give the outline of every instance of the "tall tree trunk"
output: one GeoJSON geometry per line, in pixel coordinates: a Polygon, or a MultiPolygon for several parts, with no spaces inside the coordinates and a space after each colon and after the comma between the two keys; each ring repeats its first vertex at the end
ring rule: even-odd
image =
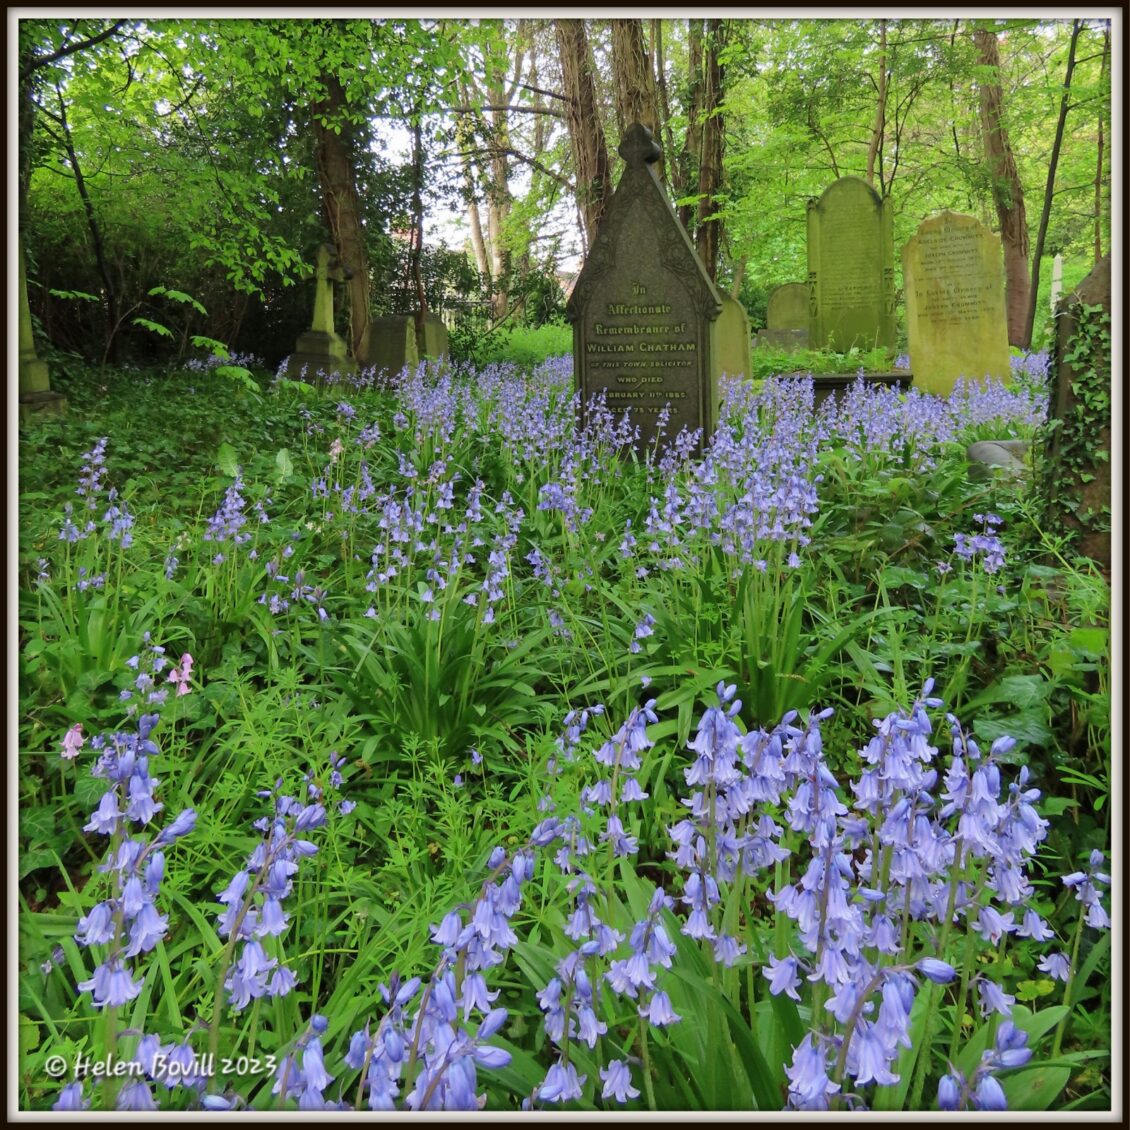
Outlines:
{"type": "Polygon", "coordinates": [[[576,172],[576,194],[589,248],[595,239],[602,216],[613,191],[610,161],[604,132],[598,112],[591,51],[582,20],[554,20],[554,26],[559,48],[569,131],[576,172]]]}
{"type": "MultiPolygon", "coordinates": [[[[1103,181],[1104,135],[1105,104],[1101,104],[1098,117],[1097,150],[1095,182],[1094,229],[1094,257],[1096,265],[1102,257],[1102,203],[1103,181]]],[[[1104,30],[1102,60],[1099,83],[1100,89],[1104,88],[1110,49],[1110,27],[1108,23],[1104,30]]]]}
{"type": "MultiPolygon", "coordinates": [[[[461,155],[472,247],[477,269],[489,291],[492,278],[490,262],[487,255],[477,197],[473,163],[470,151],[472,147],[473,133],[470,115],[460,115],[456,124],[456,133],[461,155]]],[[[461,97],[464,105],[470,105],[471,101],[466,88],[461,83],[461,97]]]]}
{"type": "Polygon", "coordinates": [[[424,235],[424,213],[423,204],[424,162],[422,129],[418,108],[412,120],[413,154],[413,193],[412,197],[413,221],[411,256],[412,281],[414,286],[416,301],[415,314],[417,341],[423,341],[423,329],[428,308],[422,273],[422,259],[424,235]]]}
{"type": "MultiPolygon", "coordinates": [[[[611,24],[612,46],[612,60],[618,129],[622,137],[637,120],[648,129],[658,144],[661,140],[659,107],[654,73],[647,55],[643,33],[643,21],[631,19],[612,19],[611,24]]],[[[661,158],[655,165],[658,178],[666,186],[665,161],[661,158]]]]}
{"type": "Polygon", "coordinates": [[[58,104],[58,114],[49,115],[60,126],[61,138],[83,208],[91,238],[97,266],[103,287],[106,318],[106,336],[103,357],[103,365],[107,360],[117,363],[120,357],[118,333],[120,319],[118,297],[106,255],[102,234],[74,145],[66,113],[65,103],[60,87],[56,83],[55,88],[58,104]]]}
{"type": "MultiPolygon", "coordinates": [[[[868,151],[866,177],[869,184],[875,187],[875,172],[876,158],[880,154],[884,138],[887,91],[887,19],[880,19],[880,48],[876,114],[868,151]]],[[[882,196],[882,185],[878,188],[882,196]]]]}
{"type": "Polygon", "coordinates": [[[703,116],[698,186],[697,222],[695,233],[696,249],[711,280],[716,277],[718,254],[721,241],[723,221],[716,213],[719,206],[717,196],[722,184],[723,168],[724,121],[721,111],[724,86],[724,69],[719,58],[728,26],[725,20],[712,19],[706,21],[703,63],[703,116]]]}
{"type": "Polygon", "coordinates": [[[1010,344],[1023,349],[1027,344],[1027,317],[1030,288],[1028,259],[1029,241],[1023,190],[1003,119],[1003,95],[999,81],[1000,61],[997,37],[993,31],[978,27],[973,33],[981,65],[990,69],[986,73],[990,76],[979,83],[979,110],[986,157],[992,183],[992,193],[1000,227],[1004,253],[1006,294],[1006,317],[1010,344]]]}
{"type": "MultiPolygon", "coordinates": [[[[699,178],[698,172],[701,155],[703,99],[703,20],[689,19],[688,24],[688,52],[686,105],[687,109],[687,126],[683,148],[678,157],[678,174],[676,178],[675,191],[676,198],[683,198],[692,194],[697,187],[699,178]]],[[[679,207],[678,214],[681,223],[690,232],[693,228],[696,211],[694,204],[686,204],[679,207]]]]}
{"type": "Polygon", "coordinates": [[[327,73],[320,77],[326,94],[312,105],[315,146],[315,159],[326,222],[341,261],[352,274],[347,282],[350,319],[349,342],[352,355],[357,358],[367,358],[370,315],[370,287],[367,251],[361,219],[361,208],[355,177],[352,130],[345,114],[346,102],[344,88],[335,74],[327,73]]]}
{"type": "Polygon", "coordinates": [[[492,148],[487,179],[488,229],[489,246],[492,262],[492,311],[496,321],[505,317],[508,309],[508,287],[511,264],[511,256],[506,237],[506,225],[511,209],[512,200],[509,187],[509,174],[507,154],[510,144],[508,113],[504,107],[508,104],[502,76],[494,76],[488,87],[489,104],[497,108],[491,111],[492,148]]]}
{"type": "MultiPolygon", "coordinates": [[[[654,18],[651,22],[652,51],[655,67],[655,82],[659,114],[663,132],[663,146],[666,153],[671,155],[673,167],[675,162],[675,149],[672,129],[670,122],[671,117],[666,76],[666,68],[663,44],[662,21],[654,18]]],[[[665,158],[664,165],[668,165],[665,158]]],[[[656,140],[660,140],[657,135],[656,140]]]]}
{"type": "Polygon", "coordinates": [[[1034,326],[1042,256],[1050,215],[1054,191],[1055,179],[1068,109],[1069,94],[1074,67],[1077,42],[1082,26],[1082,20],[1075,20],[1073,23],[1057,124],[1049,163],[1047,179],[1033,256],[1030,290],[1026,319],[1024,340],[1021,344],[1025,349],[1030,346],[1034,326]]]}

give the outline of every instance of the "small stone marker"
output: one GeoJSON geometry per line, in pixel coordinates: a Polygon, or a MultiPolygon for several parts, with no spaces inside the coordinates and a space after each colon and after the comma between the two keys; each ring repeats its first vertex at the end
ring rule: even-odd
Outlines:
{"type": "Polygon", "coordinates": [[[626,165],[565,309],[574,329],[574,367],[584,413],[591,397],[604,391],[608,406],[618,417],[626,408],[639,426],[639,444],[644,447],[656,437],[656,419],[668,402],[672,406],[663,436],[669,442],[683,429],[702,429],[704,441],[713,433],[718,415],[712,326],[723,305],[652,167],[662,152],[647,129],[637,122],[625,134],[618,150],[626,165]]]}
{"type": "Polygon", "coordinates": [[[334,330],[333,281],[343,281],[349,277],[344,266],[340,263],[332,246],[322,243],[317,254],[314,310],[311,329],[299,337],[294,353],[287,358],[286,372],[291,379],[302,379],[312,383],[357,373],[357,363],[349,357],[346,343],[334,330]]]}
{"type": "Polygon", "coordinates": [[[808,286],[802,283],[788,283],[777,286],[768,296],[766,320],[768,330],[809,330],[809,311],[810,299],[808,286]]]}
{"type": "Polygon", "coordinates": [[[813,347],[846,352],[855,346],[865,351],[875,347],[894,348],[896,337],[892,209],[890,199],[882,197],[862,178],[851,176],[841,178],[825,189],[819,199],[808,201],[807,230],[809,305],[809,338],[813,347]]]}
{"type": "Polygon", "coordinates": [[[713,344],[712,353],[715,381],[722,377],[748,379],[752,370],[750,353],[751,347],[751,331],[748,315],[740,302],[728,295],[721,295],[722,311],[713,324],[713,344]]]}
{"type": "Polygon", "coordinates": [[[940,396],[948,396],[960,376],[977,381],[989,376],[1004,381],[1010,374],[1001,240],[974,217],[946,210],[924,220],[902,251],[909,351],[915,386],[940,396]]]}

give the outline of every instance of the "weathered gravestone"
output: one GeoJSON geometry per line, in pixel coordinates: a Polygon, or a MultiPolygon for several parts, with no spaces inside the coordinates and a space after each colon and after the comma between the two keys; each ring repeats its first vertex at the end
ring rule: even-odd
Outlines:
{"type": "Polygon", "coordinates": [[[411,315],[386,315],[371,319],[369,326],[368,351],[362,361],[365,366],[374,368],[377,373],[395,377],[406,367],[414,370],[419,360],[415,320],[411,315]]]}
{"type": "Polygon", "coordinates": [[[776,348],[790,350],[807,348],[809,340],[809,287],[802,283],[786,283],[775,288],[768,297],[765,328],[758,331],[756,345],[761,348],[776,348]]]}
{"type": "Polygon", "coordinates": [[[418,358],[436,360],[446,358],[448,354],[448,330],[440,315],[428,312],[424,317],[423,325],[416,327],[416,342],[418,358]]]}
{"type": "Polygon", "coordinates": [[[768,330],[808,330],[809,320],[809,287],[802,283],[787,283],[776,287],[768,296],[766,320],[768,330]]]}
{"type": "Polygon", "coordinates": [[[366,356],[362,359],[364,366],[374,368],[377,372],[395,376],[406,368],[413,369],[424,359],[436,360],[446,358],[449,352],[447,328],[438,314],[427,313],[423,325],[418,327],[416,316],[409,314],[386,315],[370,320],[366,356]]]}
{"type": "Polygon", "coordinates": [[[841,178],[825,189],[819,199],[808,201],[807,236],[809,303],[809,335],[811,346],[845,352],[856,346],[865,350],[877,347],[894,348],[896,337],[892,209],[890,199],[881,197],[864,179],[850,176],[841,178]]]}
{"type": "Polygon", "coordinates": [[[1043,470],[1049,525],[1070,531],[1077,539],[1079,550],[1109,569],[1111,565],[1111,435],[1112,389],[1111,324],[1111,266],[1109,256],[1103,258],[1073,292],[1062,299],[1057,307],[1049,417],[1056,425],[1048,430],[1043,470]]]}
{"type": "Polygon", "coordinates": [[[300,336],[294,353],[287,358],[286,370],[289,377],[313,382],[331,380],[356,373],[358,364],[349,357],[346,342],[334,331],[333,282],[347,279],[349,274],[331,245],[323,244],[318,249],[316,262],[314,311],[311,329],[300,336]]]}
{"type": "Polygon", "coordinates": [[[946,210],[924,220],[902,251],[909,351],[914,386],[928,392],[947,397],[960,377],[976,380],[992,377],[1003,381],[1009,377],[1010,367],[1005,306],[1003,263],[1000,239],[974,217],[946,210]]]}
{"type": "Polygon", "coordinates": [[[683,429],[701,429],[705,440],[716,425],[717,401],[712,326],[723,305],[652,167],[662,152],[647,129],[637,122],[625,134],[618,150],[626,166],[606,210],[590,252],[567,303],[567,317],[573,323],[575,376],[584,412],[591,397],[606,392],[608,407],[618,414],[628,408],[639,427],[640,445],[649,444],[656,436],[655,420],[669,402],[671,409],[664,436],[670,440],[683,429]]]}
{"type": "Polygon", "coordinates": [[[751,373],[751,331],[748,315],[740,302],[728,295],[720,295],[722,310],[713,324],[712,356],[714,377],[716,382],[723,376],[734,378],[748,378],[751,373]]]}
{"type": "Polygon", "coordinates": [[[26,422],[33,417],[43,415],[62,414],[66,408],[66,399],[59,393],[51,389],[47,363],[38,357],[35,348],[30,309],[27,294],[25,262],[21,242],[18,248],[19,288],[18,391],[19,419],[26,422]]]}

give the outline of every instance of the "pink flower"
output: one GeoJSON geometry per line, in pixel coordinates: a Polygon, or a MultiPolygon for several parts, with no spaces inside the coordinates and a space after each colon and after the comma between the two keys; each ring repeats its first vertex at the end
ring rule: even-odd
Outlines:
{"type": "Polygon", "coordinates": [[[76,723],[67,732],[63,740],[63,748],[61,756],[66,759],[74,759],[85,744],[85,739],[82,733],[82,725],[76,723]]]}
{"type": "Polygon", "coordinates": [[[179,666],[170,671],[168,681],[176,684],[176,693],[178,697],[190,693],[189,682],[194,661],[190,653],[184,653],[179,666]]]}
{"type": "Polygon", "coordinates": [[[335,437],[330,447],[330,459],[331,463],[335,463],[344,450],[341,438],[335,437]]]}

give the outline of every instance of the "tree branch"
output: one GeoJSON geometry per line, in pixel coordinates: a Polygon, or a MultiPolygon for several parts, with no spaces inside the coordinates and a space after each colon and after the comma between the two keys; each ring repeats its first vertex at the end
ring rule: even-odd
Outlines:
{"type": "Polygon", "coordinates": [[[24,82],[34,71],[58,61],[63,58],[104,41],[114,35],[128,22],[123,19],[117,21],[107,29],[95,36],[70,44],[48,55],[32,58],[20,72],[20,82],[24,82]]]}

